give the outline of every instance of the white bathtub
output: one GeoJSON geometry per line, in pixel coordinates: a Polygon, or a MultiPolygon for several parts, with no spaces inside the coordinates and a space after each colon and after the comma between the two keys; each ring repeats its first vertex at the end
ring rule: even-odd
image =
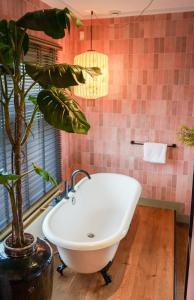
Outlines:
{"type": "Polygon", "coordinates": [[[138,181],[131,177],[119,174],[109,173],[98,173],[91,175],[91,179],[83,178],[76,186],[76,193],[70,193],[70,200],[64,199],[51,210],[46,217],[43,223],[43,231],[48,240],[57,246],[60,255],[65,264],[71,269],[80,273],[91,273],[99,271],[106,266],[108,262],[113,260],[120,241],[127,234],[141,191],[141,186],[138,181]],[[88,237],[89,233],[94,234],[93,238],[88,237]],[[71,200],[74,196],[74,201],[71,200]]]}

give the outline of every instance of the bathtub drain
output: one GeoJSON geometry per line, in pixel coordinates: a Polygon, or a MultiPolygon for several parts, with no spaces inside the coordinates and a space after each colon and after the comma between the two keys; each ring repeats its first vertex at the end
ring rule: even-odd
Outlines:
{"type": "Polygon", "coordinates": [[[96,236],[92,233],[88,233],[87,236],[90,238],[94,238],[96,236]]]}

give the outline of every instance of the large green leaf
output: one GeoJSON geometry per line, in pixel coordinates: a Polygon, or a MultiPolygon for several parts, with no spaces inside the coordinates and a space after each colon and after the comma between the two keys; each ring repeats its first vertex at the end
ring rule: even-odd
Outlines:
{"type": "Polygon", "coordinates": [[[91,75],[92,77],[100,75],[101,73],[100,69],[96,67],[90,68],[85,68],[77,65],[61,64],[48,65],[40,64],[32,64],[26,63],[26,66],[25,64],[27,74],[35,81],[36,81],[41,85],[44,87],[50,86],[54,86],[60,88],[66,88],[68,87],[77,85],[81,83],[85,83],[85,81],[84,72],[85,72],[91,75]]]}
{"type": "Polygon", "coordinates": [[[29,44],[29,39],[28,35],[24,32],[24,30],[18,27],[15,21],[11,20],[10,21],[4,20],[0,20],[0,62],[1,64],[12,65],[14,60],[14,56],[16,56],[16,53],[18,48],[20,44],[20,41],[23,35],[22,48],[24,55],[27,53],[29,44]]]}
{"type": "Polygon", "coordinates": [[[10,49],[9,45],[5,44],[1,42],[0,43],[0,63],[2,64],[11,65],[13,61],[13,52],[11,48],[10,49]]]}
{"type": "Polygon", "coordinates": [[[71,98],[69,94],[65,93],[63,89],[50,88],[52,89],[42,90],[38,95],[37,102],[40,110],[43,114],[45,119],[48,123],[54,127],[68,132],[86,134],[90,127],[83,113],[81,112],[79,107],[75,100],[71,98]]]}
{"type": "Polygon", "coordinates": [[[6,185],[10,182],[8,181],[16,181],[20,179],[21,177],[21,176],[14,174],[6,172],[2,169],[0,171],[0,184],[5,185],[6,185]]]}
{"type": "Polygon", "coordinates": [[[9,22],[6,20],[0,20],[0,40],[1,44],[0,49],[0,64],[4,64],[11,65],[13,61],[13,50],[11,44],[9,26],[8,27],[9,22]]]}
{"type": "Polygon", "coordinates": [[[54,185],[57,186],[57,183],[55,179],[44,169],[37,165],[38,164],[33,163],[32,166],[33,164],[33,168],[36,173],[37,174],[42,177],[45,181],[49,182],[54,185]]]}
{"type": "Polygon", "coordinates": [[[82,24],[73,14],[68,8],[60,9],[54,8],[52,9],[48,9],[32,12],[27,13],[17,21],[17,25],[22,27],[24,28],[31,29],[37,31],[42,31],[49,36],[55,39],[63,38],[65,35],[65,31],[67,28],[69,32],[70,30],[70,20],[72,19],[73,23],[77,26],[83,25],[82,24]]]}

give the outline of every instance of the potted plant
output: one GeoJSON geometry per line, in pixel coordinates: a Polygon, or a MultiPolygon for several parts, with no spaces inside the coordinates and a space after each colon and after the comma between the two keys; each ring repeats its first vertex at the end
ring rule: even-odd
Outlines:
{"type": "Polygon", "coordinates": [[[86,134],[90,127],[84,115],[73,98],[68,88],[85,82],[84,71],[93,76],[100,74],[99,68],[85,68],[78,66],[66,64],[42,65],[44,64],[25,63],[25,56],[28,51],[29,39],[27,32],[28,29],[43,32],[54,39],[64,38],[66,30],[70,31],[70,22],[72,22],[77,26],[81,26],[80,22],[67,7],[61,10],[57,9],[49,9],[40,11],[30,12],[26,14],[16,21],[12,20],[9,21],[5,20],[0,20],[0,76],[1,96],[0,100],[3,110],[5,122],[5,128],[7,136],[12,148],[13,157],[12,162],[12,168],[13,172],[7,172],[7,170],[0,170],[0,183],[8,191],[10,203],[12,211],[12,231],[10,236],[5,239],[4,243],[1,243],[0,258],[0,299],[50,299],[52,291],[52,252],[49,245],[44,241],[39,239],[36,241],[32,235],[24,232],[22,205],[23,201],[22,196],[22,178],[31,172],[35,172],[46,180],[56,185],[55,179],[45,170],[34,163],[32,169],[22,174],[22,150],[30,134],[34,119],[37,111],[41,112],[48,123],[56,128],[69,132],[86,134]],[[28,124],[25,123],[24,118],[25,103],[28,98],[34,103],[34,110],[28,124]],[[30,91],[37,82],[42,88],[37,97],[38,98],[30,97],[30,91]],[[14,104],[15,117],[13,129],[10,120],[10,103],[14,104]],[[30,76],[34,81],[30,87],[26,88],[26,74],[30,76]],[[8,86],[8,80],[12,82],[13,89],[9,93],[8,86]]]}
{"type": "Polygon", "coordinates": [[[188,146],[194,146],[194,129],[192,129],[185,125],[183,125],[180,129],[178,133],[178,137],[180,141],[180,142],[188,146]]]}

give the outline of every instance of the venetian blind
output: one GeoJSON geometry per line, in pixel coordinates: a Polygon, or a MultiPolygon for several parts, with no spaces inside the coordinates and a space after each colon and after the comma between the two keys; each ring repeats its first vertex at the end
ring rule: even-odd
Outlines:
{"type": "MultiPolygon", "coordinates": [[[[33,162],[45,168],[59,183],[61,178],[60,169],[60,144],[59,131],[55,129],[45,122],[41,113],[37,112],[31,134],[26,145],[24,146],[23,153],[23,172],[32,168],[32,162],[33,162]]],[[[33,205],[37,201],[48,191],[52,189],[52,185],[46,182],[37,175],[32,173],[23,179],[23,210],[25,211],[33,205]]],[[[50,48],[46,46],[31,43],[29,51],[25,58],[26,61],[50,64],[55,62],[57,58],[57,50],[54,48],[50,48]]],[[[0,168],[11,172],[11,147],[5,132],[3,112],[1,104],[0,105],[0,168]]],[[[9,202],[8,195],[4,187],[0,185],[0,230],[4,229],[11,221],[12,217],[9,202]]],[[[25,109],[25,122],[28,123],[34,107],[32,103],[27,99],[25,109]]],[[[40,90],[40,87],[37,83],[29,93],[29,95],[36,96],[40,90]]],[[[13,120],[14,114],[13,105],[13,101],[10,102],[10,112],[11,120],[13,120]]],[[[27,76],[26,79],[26,88],[32,84],[32,79],[27,76]]],[[[8,85],[9,90],[12,91],[11,80],[8,85]]]]}

